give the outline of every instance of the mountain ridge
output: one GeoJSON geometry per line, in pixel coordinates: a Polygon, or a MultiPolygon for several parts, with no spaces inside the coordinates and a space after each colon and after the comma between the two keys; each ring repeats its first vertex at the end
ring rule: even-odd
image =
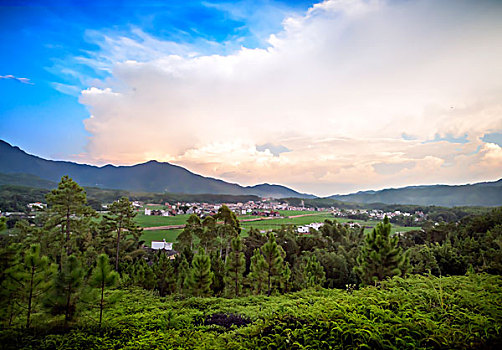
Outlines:
{"type": "Polygon", "coordinates": [[[376,191],[375,190],[361,191],[344,195],[333,195],[325,198],[338,200],[346,202],[363,203],[405,204],[424,205],[433,205],[450,207],[455,206],[498,206],[502,205],[502,179],[494,181],[459,185],[423,185],[409,186],[398,188],[389,188],[376,191]]]}
{"type": "Polygon", "coordinates": [[[27,153],[17,146],[13,146],[0,139],[0,173],[10,174],[18,173],[35,175],[45,180],[58,182],[63,175],[68,175],[81,185],[101,188],[120,189],[132,191],[182,193],[191,194],[203,194],[207,193],[237,195],[254,195],[262,197],[272,197],[276,198],[285,197],[315,198],[317,196],[301,193],[281,185],[260,184],[252,186],[243,186],[210,177],[205,177],[194,173],[180,166],[164,162],[153,160],[129,166],[117,166],[109,164],[100,167],[93,165],[83,164],[67,161],[59,161],[49,160],[27,153]]]}

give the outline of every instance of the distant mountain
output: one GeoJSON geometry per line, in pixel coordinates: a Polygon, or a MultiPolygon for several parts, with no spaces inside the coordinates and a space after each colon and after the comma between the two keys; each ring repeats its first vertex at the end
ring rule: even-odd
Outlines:
{"type": "Polygon", "coordinates": [[[327,198],[349,202],[368,203],[403,204],[427,205],[448,206],[446,207],[461,206],[502,206],[502,179],[494,182],[486,182],[471,184],[451,186],[447,185],[413,186],[393,189],[386,189],[378,191],[361,191],[356,193],[345,195],[334,195],[327,198]]]}
{"type": "Polygon", "coordinates": [[[195,174],[182,167],[167,163],[152,161],[131,166],[118,166],[108,165],[100,167],[64,161],[52,161],[28,154],[19,148],[12,146],[4,141],[0,140],[0,172],[8,175],[17,174],[28,174],[38,176],[41,179],[32,178],[35,183],[30,183],[30,178],[23,175],[22,185],[41,187],[40,179],[56,182],[60,180],[63,175],[68,175],[81,185],[86,186],[113,189],[120,189],[139,192],[162,192],[196,194],[213,194],[252,195],[277,198],[286,197],[315,198],[315,196],[297,192],[284,186],[264,184],[246,187],[216,179],[195,174]],[[35,186],[37,182],[39,186],[35,186]]]}

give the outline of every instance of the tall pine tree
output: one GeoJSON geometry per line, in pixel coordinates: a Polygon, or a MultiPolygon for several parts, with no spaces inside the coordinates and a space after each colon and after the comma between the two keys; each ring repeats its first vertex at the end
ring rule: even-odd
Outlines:
{"type": "Polygon", "coordinates": [[[276,285],[280,283],[280,277],[283,272],[284,266],[283,261],[284,261],[282,248],[277,244],[274,233],[270,232],[268,235],[268,241],[262,246],[261,250],[265,261],[267,280],[267,295],[270,296],[272,291],[276,285]]]}
{"type": "Polygon", "coordinates": [[[245,257],[243,251],[243,245],[240,236],[234,237],[231,242],[231,251],[228,257],[227,261],[225,265],[225,284],[226,294],[229,296],[233,296],[237,297],[241,294],[243,278],[243,274],[246,268],[245,257]]]}
{"type": "Polygon", "coordinates": [[[364,284],[371,284],[382,280],[387,277],[402,275],[406,272],[408,263],[406,256],[398,245],[399,238],[397,235],[391,236],[391,224],[386,216],[382,223],[378,223],[376,227],[365,237],[362,248],[357,258],[357,266],[353,269],[359,276],[364,284]]]}
{"type": "Polygon", "coordinates": [[[99,327],[101,327],[102,321],[103,311],[105,307],[105,299],[104,294],[105,288],[114,286],[118,283],[119,277],[118,273],[112,270],[109,261],[109,257],[105,254],[98,255],[96,267],[93,270],[91,276],[89,280],[89,285],[95,288],[99,288],[100,292],[100,298],[99,307],[100,311],[99,316],[99,327]]]}
{"type": "Polygon", "coordinates": [[[67,176],[63,176],[59,184],[57,189],[52,190],[46,197],[48,208],[49,219],[47,223],[49,228],[56,227],[60,227],[60,231],[64,241],[63,245],[67,255],[71,255],[72,249],[71,238],[82,235],[88,228],[90,222],[89,217],[97,215],[91,207],[87,206],[86,194],[83,188],[78,185],[77,183],[67,176]]]}
{"type": "Polygon", "coordinates": [[[265,260],[263,256],[258,248],[256,248],[251,258],[250,268],[250,272],[247,277],[247,281],[254,295],[255,294],[261,294],[265,290],[267,282],[267,266],[265,260]]]}
{"type": "Polygon", "coordinates": [[[45,303],[52,311],[55,314],[64,314],[65,326],[72,318],[76,311],[76,304],[79,297],[84,275],[84,271],[75,255],[71,255],[63,260],[62,269],[55,275],[53,286],[46,298],[45,303]]]}
{"type": "Polygon", "coordinates": [[[187,279],[187,283],[190,289],[192,295],[197,296],[206,296],[210,293],[211,289],[211,285],[213,278],[213,273],[211,270],[211,261],[209,256],[202,251],[201,251],[193,257],[192,263],[192,267],[189,274],[187,279]]]}

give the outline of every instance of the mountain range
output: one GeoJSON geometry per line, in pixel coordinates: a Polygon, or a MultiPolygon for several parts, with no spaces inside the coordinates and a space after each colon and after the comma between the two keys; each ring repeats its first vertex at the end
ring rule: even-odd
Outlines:
{"type": "Polygon", "coordinates": [[[462,185],[441,185],[419,186],[411,186],[400,188],[385,189],[378,191],[362,191],[355,193],[344,195],[334,195],[327,198],[348,202],[367,203],[402,204],[431,205],[451,207],[456,206],[502,206],[502,179],[496,181],[462,185]]]}
{"type": "Polygon", "coordinates": [[[58,183],[63,175],[68,175],[82,186],[125,190],[139,192],[162,192],[196,194],[207,194],[252,195],[263,197],[281,198],[285,197],[314,198],[315,196],[298,192],[281,185],[262,184],[246,187],[216,179],[195,174],[182,167],[165,162],[158,162],[154,160],[131,166],[121,166],[107,165],[100,167],[72,162],[47,160],[27,153],[20,149],[0,139],[0,174],[0,183],[21,184],[47,188],[53,187],[51,183],[58,183]]]}
{"type": "MultiPolygon", "coordinates": [[[[182,167],[164,162],[151,161],[131,166],[121,166],[107,165],[100,167],[72,162],[47,160],[27,153],[19,148],[0,140],[0,185],[20,185],[41,188],[55,188],[63,175],[68,175],[82,186],[110,189],[118,189],[137,192],[200,194],[249,195],[271,198],[318,198],[313,195],[301,193],[281,185],[261,184],[247,187],[217,179],[195,174],[182,167]]],[[[449,185],[432,185],[385,189],[377,191],[365,191],[344,195],[335,195],[325,198],[345,202],[366,203],[404,204],[448,206],[502,206],[502,179],[497,181],[453,186],[449,185]]]]}

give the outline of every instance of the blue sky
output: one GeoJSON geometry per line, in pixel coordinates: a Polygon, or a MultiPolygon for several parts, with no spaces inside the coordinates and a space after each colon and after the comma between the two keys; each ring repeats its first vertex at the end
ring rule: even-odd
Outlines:
{"type": "Polygon", "coordinates": [[[254,48],[266,45],[264,41],[270,34],[278,31],[285,16],[296,11],[305,12],[313,1],[245,1],[235,2],[197,1],[123,0],[1,0],[0,5],[0,46],[4,54],[0,55],[0,75],[27,78],[33,84],[24,84],[12,79],[0,79],[0,138],[29,152],[53,159],[68,159],[84,150],[89,135],[84,128],[83,120],[89,117],[89,112],[78,100],[78,93],[89,86],[94,78],[103,79],[109,74],[105,71],[93,69],[74,58],[79,57],[88,57],[100,49],[92,40],[93,33],[126,34],[136,28],[158,39],[196,45],[202,53],[224,53],[242,46],[254,48]],[[206,42],[229,43],[224,46],[210,45],[206,42]]]}
{"type": "Polygon", "coordinates": [[[221,1],[1,0],[0,5],[0,138],[33,154],[48,158],[96,164],[134,164],[154,159],[180,165],[197,173],[247,185],[277,183],[320,195],[399,186],[440,183],[453,184],[500,179],[502,166],[502,2],[497,0],[349,0],[299,1],[263,0],[221,1]]]}

